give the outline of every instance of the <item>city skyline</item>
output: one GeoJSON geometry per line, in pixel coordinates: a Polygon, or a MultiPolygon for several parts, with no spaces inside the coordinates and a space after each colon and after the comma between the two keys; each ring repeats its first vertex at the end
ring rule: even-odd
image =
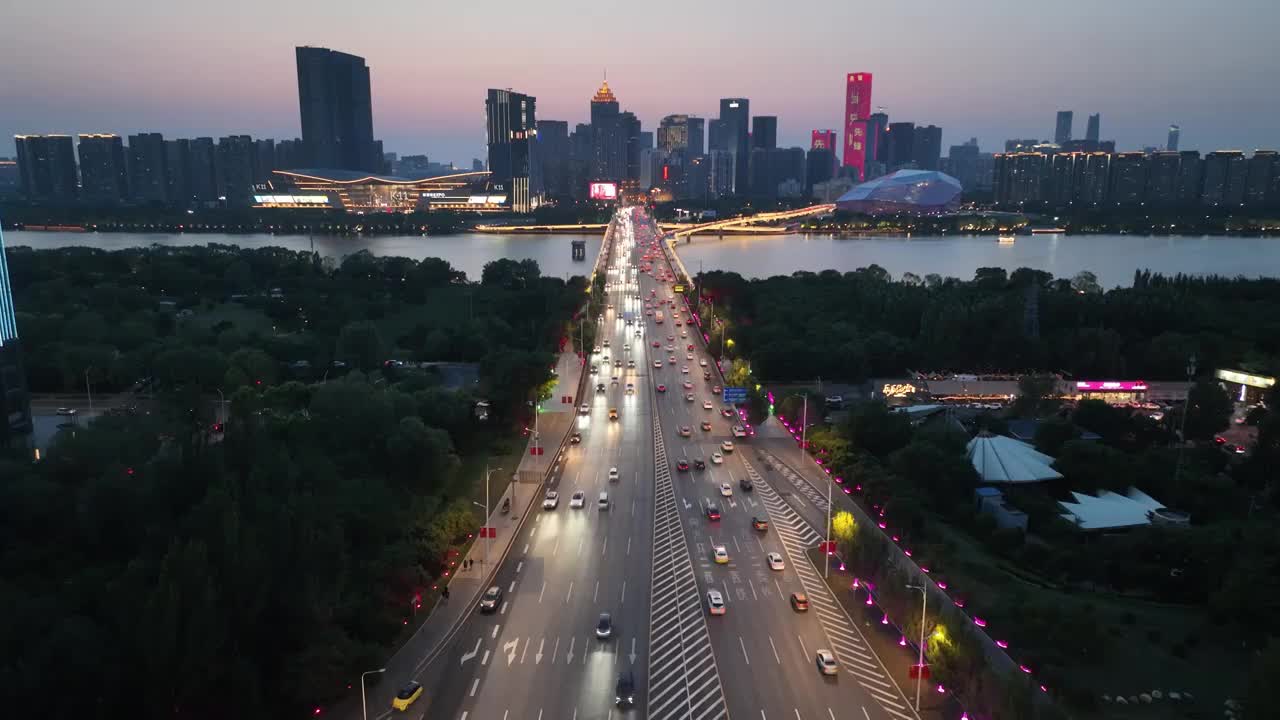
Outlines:
{"type": "Polygon", "coordinates": [[[652,130],[663,116],[679,113],[714,118],[719,97],[750,97],[754,115],[778,115],[778,145],[806,147],[813,128],[840,127],[846,72],[861,70],[877,76],[875,105],[886,107],[890,118],[942,126],[944,147],[975,136],[990,151],[1012,137],[1052,138],[1056,110],[1103,114],[1102,134],[1126,150],[1161,144],[1171,122],[1183,127],[1183,147],[1251,149],[1276,145],[1270,119],[1280,112],[1280,101],[1255,90],[1267,85],[1266,28],[1280,18],[1280,11],[1255,2],[1205,13],[1189,2],[1119,7],[1086,1],[1068,18],[1007,17],[998,2],[935,10],[927,20],[907,23],[907,10],[876,6],[855,18],[865,27],[912,27],[912,53],[902,53],[898,33],[871,33],[847,53],[842,33],[855,19],[852,9],[814,4],[813,11],[833,20],[815,28],[787,20],[806,16],[804,7],[749,3],[750,23],[729,28],[714,7],[693,8],[688,23],[664,31],[664,51],[656,57],[638,36],[594,39],[607,17],[584,17],[555,6],[533,16],[521,29],[471,36],[464,30],[483,26],[485,9],[460,7],[413,10],[393,26],[361,15],[293,13],[289,5],[255,9],[255,31],[231,46],[214,38],[170,31],[193,21],[183,8],[138,9],[127,0],[112,13],[55,0],[36,10],[21,8],[0,33],[0,60],[15,71],[1,89],[0,155],[12,155],[12,135],[23,133],[163,132],[167,138],[240,134],[281,139],[300,137],[293,52],[296,45],[324,46],[363,57],[371,68],[374,124],[387,152],[420,153],[461,163],[484,155],[483,97],[489,87],[519,87],[539,97],[540,117],[583,123],[591,94],[606,69],[620,102],[652,130]],[[418,12],[436,28],[460,30],[431,36],[432,63],[413,62],[418,12]],[[1225,32],[1236,40],[1212,53],[1186,53],[1187,43],[1225,32]],[[734,42],[752,45],[749,63],[706,53],[707,48],[734,42]],[[1161,43],[1153,46],[1121,41],[1138,22],[1161,43]],[[1089,65],[1079,63],[1078,30],[1087,29],[1093,39],[1089,65]],[[55,57],[44,43],[54,35],[68,39],[55,57]],[[480,37],[493,42],[492,52],[472,53],[480,37]],[[583,43],[551,43],[562,32],[581,38],[583,43]],[[122,72],[129,67],[153,68],[145,73],[122,72]],[[1227,121],[1222,105],[1237,109],[1227,121]],[[117,62],[95,61],[108,52],[117,62]]]}

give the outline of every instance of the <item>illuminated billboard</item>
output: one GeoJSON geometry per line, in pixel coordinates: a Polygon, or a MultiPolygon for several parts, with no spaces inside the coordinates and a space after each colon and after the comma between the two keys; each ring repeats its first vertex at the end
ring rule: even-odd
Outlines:
{"type": "Polygon", "coordinates": [[[1146,382],[1142,381],[1077,381],[1076,385],[1077,391],[1088,392],[1097,392],[1118,391],[1125,392],[1144,391],[1148,390],[1148,386],[1146,382]]]}
{"type": "Polygon", "coordinates": [[[845,135],[845,144],[843,154],[843,165],[855,169],[857,181],[861,181],[865,176],[865,167],[868,149],[867,122],[871,109],[872,73],[849,73],[847,77],[844,125],[845,135]]]}
{"type": "Polygon", "coordinates": [[[1272,377],[1255,375],[1234,370],[1220,369],[1214,374],[1217,378],[1225,381],[1262,389],[1270,388],[1276,384],[1276,379],[1272,377]]]}
{"type": "Polygon", "coordinates": [[[594,200],[602,200],[609,201],[616,200],[618,196],[617,184],[610,182],[592,182],[589,187],[589,197],[594,200]]]}

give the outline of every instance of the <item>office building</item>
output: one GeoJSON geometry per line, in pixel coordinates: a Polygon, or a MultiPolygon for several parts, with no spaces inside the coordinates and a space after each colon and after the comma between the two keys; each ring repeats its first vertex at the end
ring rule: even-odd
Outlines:
{"type": "Polygon", "coordinates": [[[868,132],[867,122],[871,113],[872,81],[873,77],[871,73],[848,73],[846,77],[846,90],[845,97],[843,165],[850,168],[856,180],[863,180],[866,176],[868,132]]]}
{"type": "Polygon", "coordinates": [[[81,199],[84,203],[96,205],[111,205],[121,203],[127,196],[127,169],[123,141],[118,135],[102,133],[92,134],[82,134],[78,136],[78,150],[81,181],[81,199]]]}
{"type": "Polygon", "coordinates": [[[254,177],[254,159],[255,147],[253,139],[247,135],[235,135],[219,138],[217,143],[214,162],[215,183],[219,200],[229,207],[244,207],[252,204],[254,177]]]}
{"type": "Polygon", "coordinates": [[[707,148],[708,152],[716,150],[730,150],[728,140],[728,136],[726,130],[726,122],[718,118],[713,118],[707,122],[707,148]]]}
{"type": "Polygon", "coordinates": [[[369,68],[361,57],[324,48],[312,47],[296,47],[296,54],[301,130],[309,167],[317,168],[340,169],[377,173],[383,169],[381,144],[375,141],[373,131],[369,68]]]}
{"type": "Polygon", "coordinates": [[[661,168],[665,164],[667,155],[665,151],[657,148],[642,148],[640,152],[640,175],[638,183],[639,189],[646,191],[658,186],[661,176],[661,168]]]}
{"type": "Polygon", "coordinates": [[[1057,113],[1054,140],[1056,144],[1061,145],[1072,139],[1073,111],[1060,111],[1057,113]]]}
{"type": "Polygon", "coordinates": [[[805,152],[803,148],[753,148],[751,156],[751,178],[750,193],[751,197],[763,200],[772,200],[779,197],[798,196],[802,193],[806,185],[805,152]],[[787,182],[795,182],[794,190],[790,194],[781,192],[780,188],[787,182]]]}
{"type": "Polygon", "coordinates": [[[754,116],[752,120],[751,144],[753,149],[757,148],[769,150],[777,148],[777,116],[754,116]]]}
{"type": "Polygon", "coordinates": [[[736,180],[735,155],[732,151],[724,149],[713,149],[708,152],[710,163],[708,174],[708,181],[709,193],[714,197],[722,197],[733,194],[736,180]]]}
{"type": "Polygon", "coordinates": [[[877,162],[883,165],[884,161],[883,145],[885,140],[885,136],[889,122],[888,115],[881,108],[869,116],[866,123],[866,137],[865,150],[867,163],[877,162]]]}
{"type": "Polygon", "coordinates": [[[641,151],[646,149],[655,147],[655,133],[652,131],[641,131],[639,137],[639,142],[638,146],[641,151]]]}
{"type": "Polygon", "coordinates": [[[0,445],[9,445],[14,438],[31,432],[32,426],[29,395],[26,388],[21,346],[18,334],[14,301],[9,277],[3,233],[0,229],[0,445]]]}
{"type": "Polygon", "coordinates": [[[1085,139],[1087,142],[1098,143],[1100,138],[1100,113],[1093,113],[1088,116],[1085,139]]]}
{"type": "Polygon", "coordinates": [[[835,164],[835,152],[832,146],[823,145],[813,147],[808,151],[805,163],[806,171],[805,196],[813,197],[814,186],[830,181],[834,176],[835,164]]]}
{"type": "Polygon", "coordinates": [[[889,172],[899,169],[910,167],[914,158],[914,139],[915,125],[911,122],[897,122],[889,125],[885,133],[885,141],[886,155],[884,162],[889,172]]]}
{"type": "Polygon", "coordinates": [[[70,135],[16,135],[15,140],[20,191],[29,201],[50,204],[67,204],[75,201],[78,195],[77,171],[73,141],[70,135]]]}
{"type": "Polygon", "coordinates": [[[978,169],[979,148],[976,138],[972,138],[963,145],[954,145],[950,147],[948,155],[949,161],[948,174],[957,179],[965,191],[976,190],[978,169]]]}
{"type": "Polygon", "coordinates": [[[830,150],[834,153],[838,147],[837,140],[837,136],[834,130],[827,129],[819,130],[816,129],[811,132],[811,144],[810,149],[825,149],[830,150]]]}
{"type": "Polygon", "coordinates": [[[161,133],[143,133],[129,136],[127,153],[128,183],[130,191],[130,197],[134,202],[142,204],[162,204],[167,201],[168,195],[166,144],[161,133]]]}
{"type": "Polygon", "coordinates": [[[488,163],[492,190],[505,192],[510,198],[511,208],[514,212],[526,213],[532,211],[530,182],[531,166],[531,143],[536,142],[537,130],[535,106],[537,98],[508,90],[489,88],[486,100],[488,163]]]}
{"type": "Polygon", "coordinates": [[[662,119],[656,132],[657,148],[666,152],[687,151],[693,154],[700,154],[700,148],[696,151],[692,150],[690,137],[691,133],[691,116],[678,114],[666,116],[662,119]]]}
{"type": "Polygon", "coordinates": [[[938,170],[941,153],[942,129],[934,125],[916,127],[913,134],[912,153],[912,160],[915,164],[916,168],[924,170],[938,170]]]}
{"type": "Polygon", "coordinates": [[[749,186],[749,162],[750,158],[749,135],[749,100],[745,98],[725,98],[720,100],[719,117],[722,123],[721,131],[724,135],[725,148],[734,154],[734,186],[732,190],[734,194],[745,195],[749,186]]]}
{"type": "Polygon", "coordinates": [[[536,153],[544,195],[555,197],[568,197],[570,193],[570,160],[569,131],[567,121],[547,120],[538,120],[536,124],[537,131],[536,142],[536,153]]]}
{"type": "Polygon", "coordinates": [[[605,80],[593,96],[590,105],[591,124],[589,130],[591,146],[590,180],[622,183],[627,179],[638,180],[641,123],[632,113],[620,111],[619,102],[605,80]]]}
{"type": "Polygon", "coordinates": [[[1175,152],[1178,150],[1180,138],[1180,129],[1178,125],[1170,125],[1167,138],[1166,146],[1166,150],[1175,152]]]}
{"type": "Polygon", "coordinates": [[[639,171],[640,138],[642,131],[642,123],[635,114],[630,112],[622,112],[619,116],[619,131],[624,141],[624,169],[620,181],[634,185],[638,181],[639,171]]]}
{"type": "Polygon", "coordinates": [[[1280,171],[1280,155],[1276,151],[1264,150],[1257,150],[1249,160],[1246,176],[1244,196],[1244,205],[1251,207],[1259,208],[1269,205],[1274,179],[1280,171]]]}

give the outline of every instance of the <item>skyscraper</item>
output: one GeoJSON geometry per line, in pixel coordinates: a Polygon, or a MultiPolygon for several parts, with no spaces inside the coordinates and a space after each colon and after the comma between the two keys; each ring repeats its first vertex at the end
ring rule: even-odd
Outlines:
{"type": "Polygon", "coordinates": [[[78,150],[81,179],[81,200],[87,203],[105,205],[116,204],[125,199],[127,192],[127,172],[123,142],[117,134],[79,134],[78,150]]]}
{"type": "Polygon", "coordinates": [[[938,170],[941,153],[942,128],[934,125],[919,126],[914,129],[911,159],[919,170],[938,170]]]}
{"type": "Polygon", "coordinates": [[[236,135],[219,138],[214,155],[215,182],[219,199],[225,199],[226,206],[243,207],[251,204],[254,179],[253,160],[255,149],[254,140],[247,135],[236,135]]]}
{"type": "Polygon", "coordinates": [[[486,100],[488,159],[490,178],[495,190],[502,189],[510,195],[513,212],[531,212],[530,189],[530,143],[538,137],[535,108],[536,98],[509,90],[489,89],[486,100]]]}
{"type": "Polygon", "coordinates": [[[129,136],[128,155],[128,167],[130,196],[135,202],[147,204],[160,204],[165,202],[168,194],[166,144],[161,133],[146,133],[129,136]]]}
{"type": "Polygon", "coordinates": [[[546,120],[537,120],[536,154],[545,193],[555,197],[569,196],[569,167],[570,155],[568,121],[546,120]]]}
{"type": "Polygon", "coordinates": [[[635,170],[638,176],[639,125],[635,118],[623,119],[619,102],[605,80],[592,97],[590,105],[590,128],[591,152],[590,179],[614,182],[619,182],[627,177],[633,149],[635,170]],[[635,135],[634,141],[628,137],[633,130],[635,135]]]}
{"type": "Polygon", "coordinates": [[[382,165],[381,149],[374,140],[371,109],[370,72],[363,58],[325,48],[296,47],[296,57],[302,137],[310,165],[315,168],[352,170],[373,173],[380,172],[382,165]]]}
{"type": "Polygon", "coordinates": [[[700,155],[705,154],[706,150],[705,137],[705,126],[706,122],[704,118],[693,116],[689,116],[689,152],[693,155],[700,155]]]}
{"type": "Polygon", "coordinates": [[[189,168],[190,172],[188,181],[192,197],[196,202],[203,203],[215,202],[219,196],[215,157],[215,146],[212,137],[199,137],[190,140],[188,146],[189,168]]]}
{"type": "Polygon", "coordinates": [[[1088,116],[1085,140],[1090,143],[1098,144],[1100,137],[1100,114],[1094,113],[1088,116]]]}
{"type": "Polygon", "coordinates": [[[1180,128],[1177,124],[1169,126],[1166,148],[1167,151],[1177,151],[1179,146],[1180,134],[1180,128]]]}
{"type": "Polygon", "coordinates": [[[1058,111],[1057,115],[1054,142],[1059,145],[1063,145],[1072,139],[1073,111],[1058,111]]]}
{"type": "Polygon", "coordinates": [[[915,125],[911,122],[897,122],[889,125],[886,131],[886,139],[885,144],[887,151],[885,160],[886,168],[889,172],[907,166],[913,162],[914,156],[914,141],[915,125]]]}
{"type": "Polygon", "coordinates": [[[811,150],[816,149],[826,149],[834,152],[837,146],[836,131],[828,129],[816,129],[811,131],[811,150]]]}
{"type": "Polygon", "coordinates": [[[68,135],[19,135],[15,138],[20,192],[31,201],[55,204],[63,204],[75,201],[77,194],[77,171],[72,137],[68,135]]]}
{"type": "Polygon", "coordinates": [[[862,181],[865,177],[868,137],[867,122],[871,114],[872,73],[848,73],[846,84],[845,113],[844,121],[845,143],[843,154],[843,165],[853,169],[855,180],[862,181]]]}
{"type": "Polygon", "coordinates": [[[708,152],[718,150],[729,151],[726,121],[718,118],[712,118],[707,125],[707,148],[708,152]]]}
{"type": "Polygon", "coordinates": [[[690,148],[690,116],[681,114],[665,116],[660,122],[656,136],[657,148],[667,152],[678,150],[685,150],[690,148]]]}
{"type": "Polygon", "coordinates": [[[13,436],[30,432],[32,428],[29,397],[27,392],[17,329],[15,309],[8,272],[2,229],[0,231],[0,443],[6,444],[13,436]]]}
{"type": "Polygon", "coordinates": [[[759,148],[769,150],[777,148],[777,116],[754,116],[752,120],[752,148],[759,148]]]}
{"type": "Polygon", "coordinates": [[[722,98],[720,102],[719,116],[724,137],[723,141],[727,149],[734,154],[734,184],[732,192],[741,195],[745,195],[749,186],[749,100],[745,98],[722,98]]]}

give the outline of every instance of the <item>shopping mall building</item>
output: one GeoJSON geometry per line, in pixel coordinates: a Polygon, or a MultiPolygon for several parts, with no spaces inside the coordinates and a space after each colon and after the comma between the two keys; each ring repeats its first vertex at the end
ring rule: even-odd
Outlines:
{"type": "Polygon", "coordinates": [[[254,206],[261,208],[289,208],[338,209],[353,213],[448,211],[486,213],[509,212],[511,208],[509,194],[491,182],[489,171],[471,171],[421,178],[408,178],[386,175],[372,175],[358,171],[301,169],[297,170],[274,170],[268,184],[254,189],[254,206]]]}

